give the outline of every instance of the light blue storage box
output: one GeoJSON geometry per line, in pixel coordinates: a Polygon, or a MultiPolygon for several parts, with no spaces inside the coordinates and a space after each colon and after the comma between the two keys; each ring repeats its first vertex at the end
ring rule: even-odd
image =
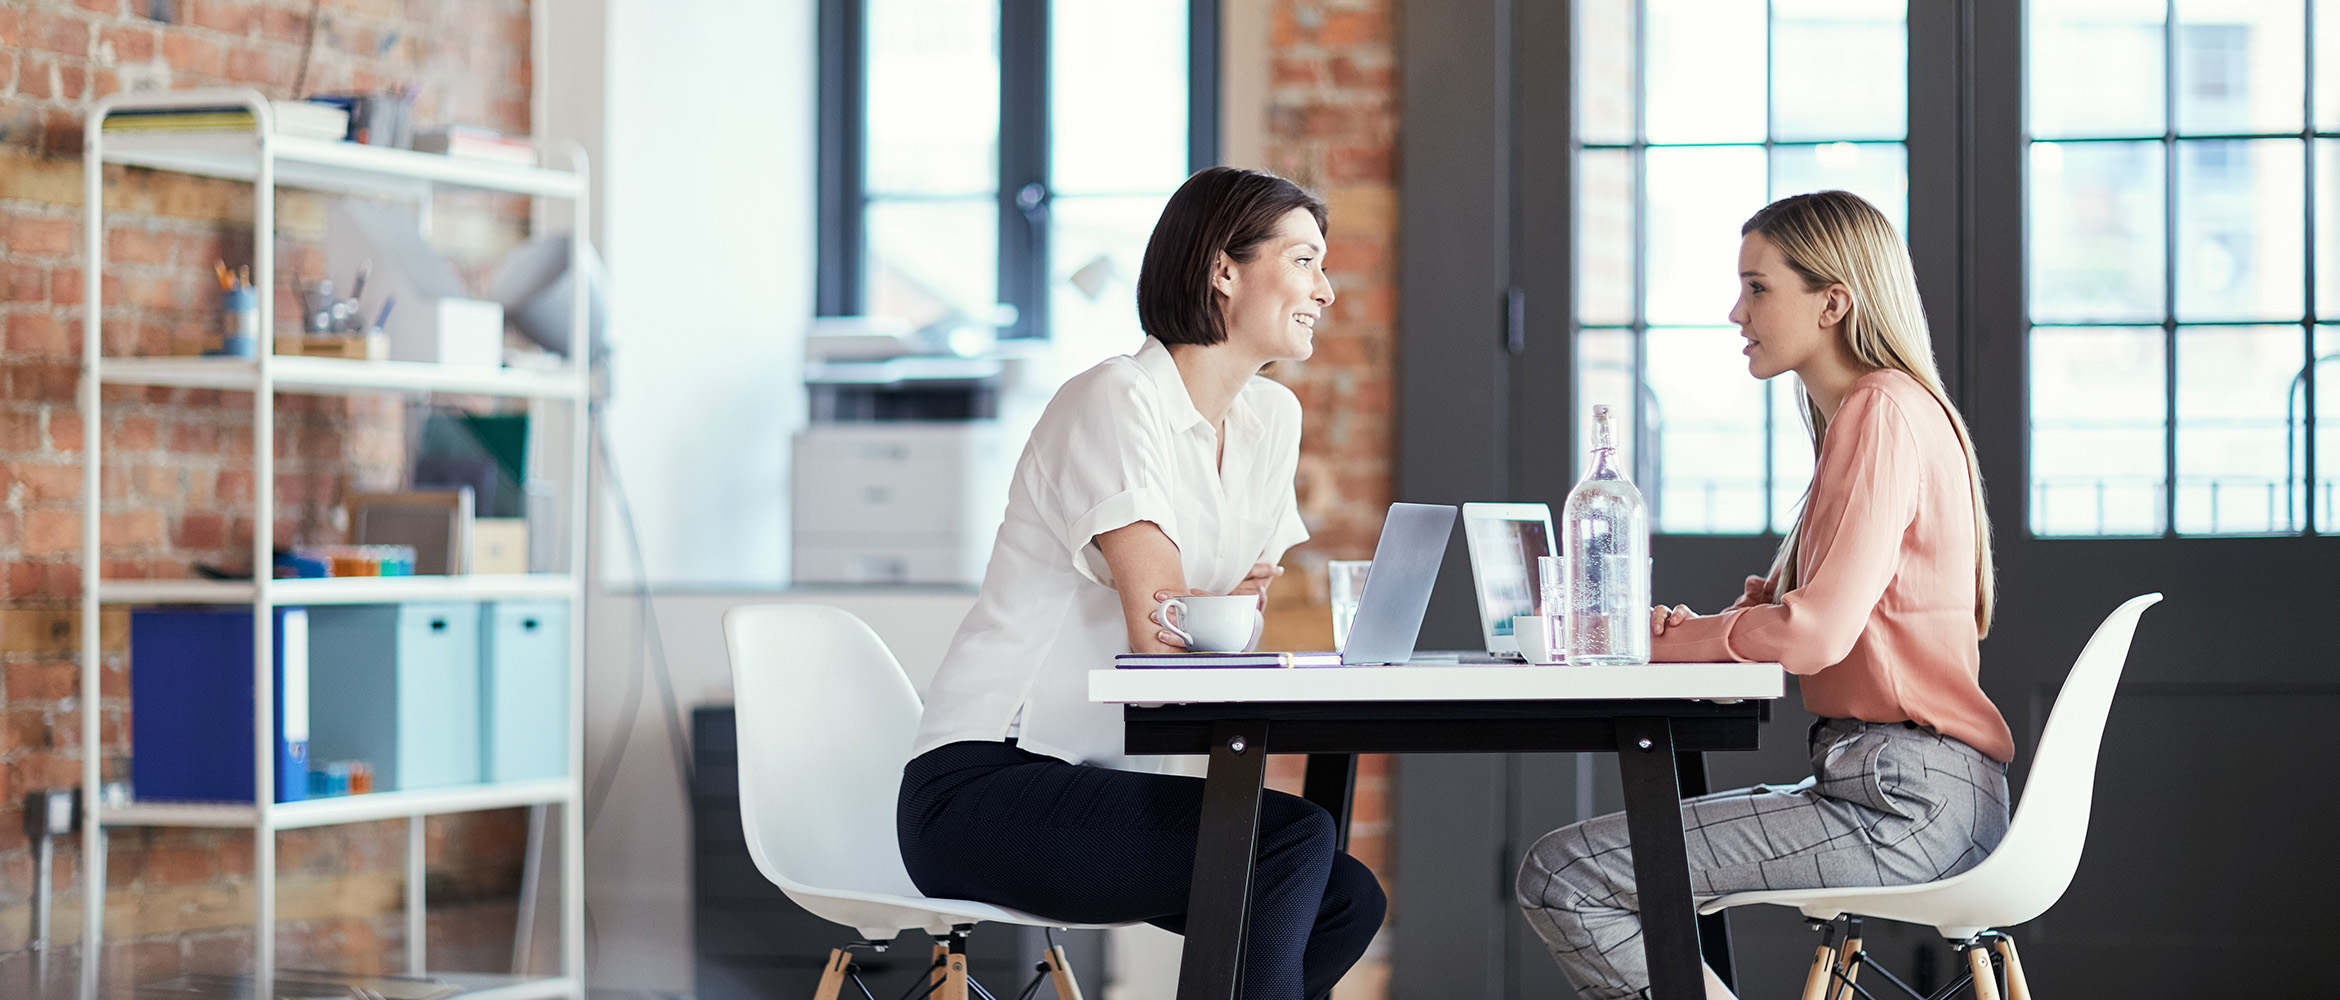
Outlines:
{"type": "Polygon", "coordinates": [[[341,760],[370,761],[377,792],[476,783],[481,779],[480,672],[480,606],[474,603],[418,603],[398,605],[313,606],[310,610],[311,732],[310,759],[314,767],[341,760]]]}
{"type": "Polygon", "coordinates": [[[486,780],[498,782],[565,777],[567,773],[568,671],[568,607],[564,600],[494,602],[486,606],[481,632],[483,754],[486,780]]]}

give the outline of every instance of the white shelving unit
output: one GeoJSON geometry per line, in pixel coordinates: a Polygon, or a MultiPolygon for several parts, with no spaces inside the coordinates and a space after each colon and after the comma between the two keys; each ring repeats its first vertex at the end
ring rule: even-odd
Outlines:
{"type": "MultiPolygon", "coordinates": [[[[433,192],[452,186],[567,201],[573,208],[572,274],[585,274],[587,167],[579,148],[565,144],[566,168],[521,166],[274,134],[268,101],[256,91],[231,89],[116,96],[99,102],[85,123],[85,358],[79,400],[84,430],[82,701],[92,707],[100,700],[100,606],[106,604],[245,604],[255,608],[254,795],[251,803],[136,802],[107,807],[101,793],[100,712],[83,711],[86,887],[93,887],[83,912],[80,996],[97,1000],[103,951],[105,838],[108,827],[177,826],[252,829],[255,837],[254,997],[273,996],[275,964],[275,833],[283,830],[398,818],[408,820],[406,917],[410,974],[425,974],[424,816],[520,806],[560,806],[560,971],[465,994],[502,1000],[583,995],[583,671],[588,372],[578,360],[555,372],[296,357],[216,358],[102,356],[104,249],[103,168],[117,164],[251,182],[255,186],[253,273],[258,302],[260,351],[272,343],[274,189],[297,188],[343,195],[410,199],[427,227],[433,192]],[[519,599],[564,599],[569,603],[567,777],[555,779],[395,791],[285,803],[274,803],[272,608],[285,606],[519,599]],[[348,395],[357,393],[438,393],[526,398],[568,410],[567,509],[560,530],[566,533],[567,572],[512,575],[270,580],[274,516],[274,410],[278,394],[348,395]],[[250,392],[254,408],[253,581],[101,579],[102,392],[104,385],[172,386],[250,392]],[[105,132],[104,119],[115,112],[177,107],[243,107],[254,115],[255,132],[105,132]]],[[[585,345],[586,282],[574,286],[572,345],[585,345]]]]}

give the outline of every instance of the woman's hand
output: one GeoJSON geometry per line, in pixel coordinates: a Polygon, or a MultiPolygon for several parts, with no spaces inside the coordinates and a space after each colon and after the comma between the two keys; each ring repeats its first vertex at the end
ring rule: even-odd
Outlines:
{"type": "Polygon", "coordinates": [[[1663,635],[1667,629],[1680,624],[1694,615],[1686,605],[1678,605],[1670,609],[1663,606],[1656,606],[1651,609],[1651,633],[1653,637],[1663,635]]]}
{"type": "Polygon", "coordinates": [[[1266,593],[1270,584],[1284,573],[1284,567],[1263,563],[1255,563],[1247,573],[1244,579],[1229,592],[1229,596],[1252,594],[1258,595],[1260,607],[1264,610],[1266,593]]]}
{"type": "MultiPolygon", "coordinates": [[[[1226,596],[1255,595],[1263,610],[1268,586],[1285,571],[1283,567],[1264,563],[1255,563],[1242,580],[1226,596]]],[[[1169,589],[1161,589],[1152,594],[1157,608],[1148,616],[1155,625],[1165,626],[1156,636],[1157,641],[1183,650],[1184,642],[1168,629],[1159,605],[1175,596],[1215,596],[1207,590],[1191,589],[1184,595],[1180,595],[1169,589]]],[[[1251,644],[1256,646],[1263,622],[1255,626],[1251,644]]]]}

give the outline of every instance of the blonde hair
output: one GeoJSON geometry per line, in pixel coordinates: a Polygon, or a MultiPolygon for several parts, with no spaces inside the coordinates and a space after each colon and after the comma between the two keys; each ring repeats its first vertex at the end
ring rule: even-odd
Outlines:
{"type": "MultiPolygon", "coordinates": [[[[1742,235],[1759,234],[1774,245],[1811,292],[1840,284],[1850,291],[1851,305],[1842,323],[1845,341],[1856,361],[1870,368],[1898,370],[1912,377],[1934,397],[1948,417],[1965,452],[1975,520],[1976,566],[1976,627],[1986,636],[1995,610],[1995,586],[1990,527],[1977,457],[1970,431],[1945,390],[1934,361],[1929,329],[1907,249],[1887,218],[1871,204],[1850,192],[1832,190],[1786,197],[1764,208],[1743,224],[1742,235]]],[[[1783,542],[1773,566],[1779,594],[1798,585],[1797,551],[1802,527],[1801,518],[1783,542]]],[[[1828,419],[1806,395],[1804,409],[1816,456],[1825,440],[1828,419]]]]}

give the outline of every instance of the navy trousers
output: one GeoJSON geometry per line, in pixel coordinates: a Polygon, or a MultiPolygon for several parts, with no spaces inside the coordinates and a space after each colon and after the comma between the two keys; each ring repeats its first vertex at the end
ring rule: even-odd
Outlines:
{"type": "MultiPolygon", "coordinates": [[[[1143,921],[1182,934],[1191,883],[1204,784],[1201,779],[1085,766],[1018,749],[1010,742],[957,742],[925,753],[905,766],[897,817],[902,856],[913,880],[925,895],[987,902],[1070,923],[1099,924],[1143,921]]],[[[1366,866],[1334,848],[1336,827],[1325,809],[1296,796],[1270,791],[1263,796],[1241,995],[1246,1000],[1311,1000],[1325,996],[1364,952],[1381,923],[1387,900],[1366,866]]]]}

